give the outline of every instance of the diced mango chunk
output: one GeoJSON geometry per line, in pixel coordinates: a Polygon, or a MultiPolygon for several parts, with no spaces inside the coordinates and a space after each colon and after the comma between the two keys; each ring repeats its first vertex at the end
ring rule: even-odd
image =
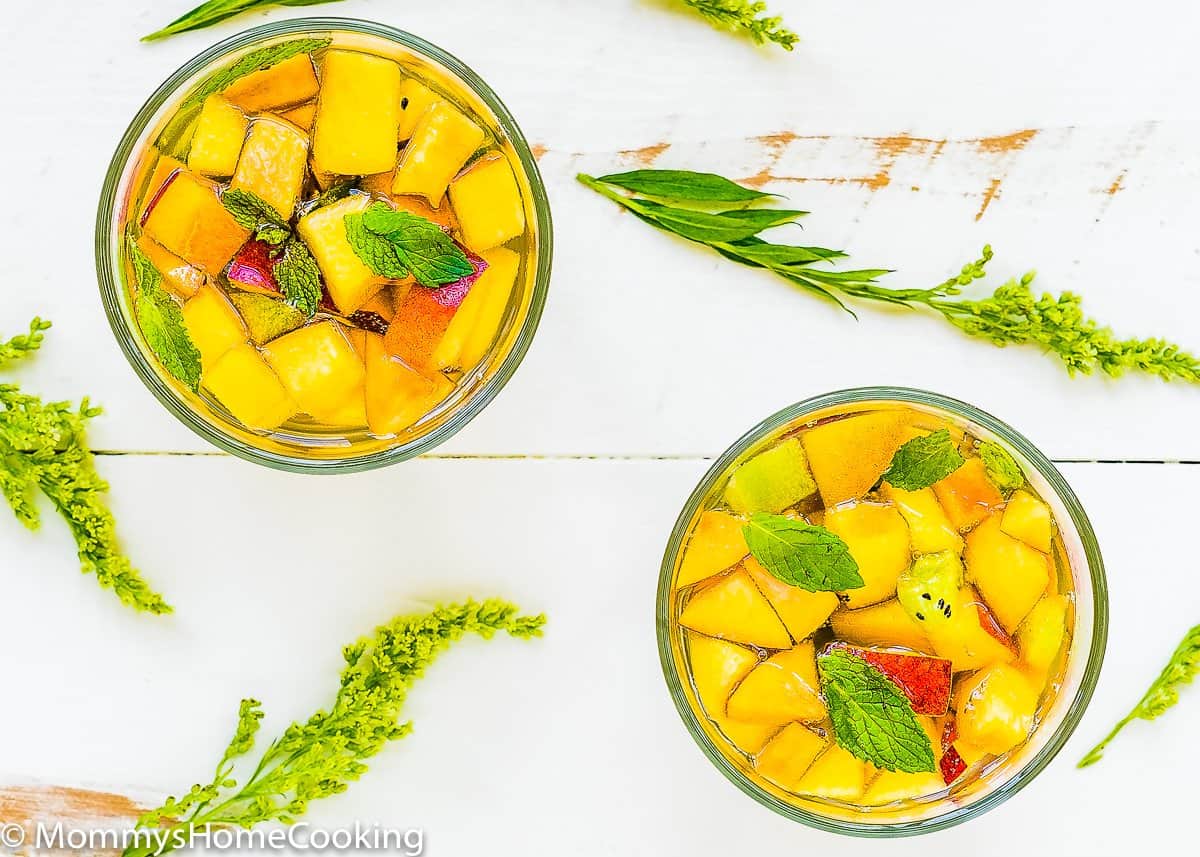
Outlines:
{"type": "Polygon", "coordinates": [[[749,754],[757,752],[776,728],[771,725],[733,721],[725,715],[726,702],[733,688],[758,662],[758,656],[752,651],[738,645],[687,631],[689,670],[696,693],[706,714],[735,746],[749,754]]]}
{"type": "Polygon", "coordinates": [[[138,241],[138,246],[163,277],[163,284],[170,292],[184,299],[192,297],[206,281],[205,275],[198,269],[188,264],[143,234],[138,241]]]}
{"type": "Polygon", "coordinates": [[[967,459],[958,469],[931,487],[950,521],[960,531],[965,530],[983,520],[992,510],[1003,502],[1003,497],[987,476],[982,459],[976,457],[967,459]]]}
{"type": "Polygon", "coordinates": [[[868,806],[880,806],[904,800],[911,800],[938,793],[946,788],[941,772],[922,772],[912,773],[884,770],[873,780],[863,796],[862,803],[868,806]]]}
{"type": "Polygon", "coordinates": [[[1004,511],[1000,527],[1007,534],[1022,541],[1044,553],[1050,553],[1053,526],[1051,513],[1048,505],[1025,490],[1017,490],[1010,497],[1004,511]]]}
{"type": "Polygon", "coordinates": [[[678,622],[683,626],[713,637],[775,649],[783,649],[791,645],[791,640],[784,625],[745,571],[739,570],[723,577],[695,592],[681,612],[678,622]]]}
{"type": "Polygon", "coordinates": [[[991,515],[967,535],[965,557],[967,575],[977,588],[1003,628],[1011,635],[1045,591],[1050,577],[1049,558],[1025,543],[1006,534],[1001,529],[1000,515],[991,515]]]}
{"type": "Polygon", "coordinates": [[[474,284],[456,313],[451,319],[435,349],[430,362],[433,368],[443,369],[457,366],[468,372],[483,360],[497,337],[516,282],[520,261],[520,255],[505,248],[494,248],[481,254],[488,267],[474,284]]]}
{"type": "Polygon", "coordinates": [[[397,434],[420,420],[448,395],[453,388],[453,384],[443,376],[427,377],[410,368],[387,352],[381,335],[367,332],[365,344],[366,384],[366,411],[367,425],[373,434],[383,436],[397,434]]]}
{"type": "Polygon", "coordinates": [[[793,791],[818,755],[828,746],[829,741],[799,723],[791,723],[786,726],[765,745],[755,758],[755,769],[759,775],[788,791],[793,791]]]}
{"type": "Polygon", "coordinates": [[[862,798],[866,788],[866,763],[835,743],[821,754],[796,785],[794,792],[823,798],[851,802],[862,798]]]}
{"type": "Polygon", "coordinates": [[[300,410],[320,420],[329,420],[342,411],[350,397],[361,391],[365,375],[363,363],[341,328],[336,322],[326,321],[307,325],[273,340],[265,346],[264,351],[267,361],[278,375],[300,410]]]}
{"type": "Polygon", "coordinates": [[[166,185],[167,181],[175,172],[186,169],[186,164],[169,155],[163,155],[157,159],[144,187],[148,194],[152,194],[158,189],[162,188],[166,185]]]}
{"type": "Polygon", "coordinates": [[[242,343],[230,349],[203,374],[203,386],[223,404],[237,420],[248,427],[269,430],[276,428],[295,413],[296,407],[273,370],[253,347],[242,343]]]}
{"type": "Polygon", "coordinates": [[[903,441],[904,414],[896,411],[879,411],[865,413],[826,422],[804,433],[802,441],[825,506],[829,507],[863,496],[879,479],[890,464],[895,453],[903,441]]]}
{"type": "Polygon", "coordinates": [[[740,464],[729,479],[724,492],[724,499],[734,511],[746,514],[757,512],[777,513],[812,495],[816,489],[803,448],[797,438],[790,438],[757,454],[740,464]]]}
{"type": "Polygon", "coordinates": [[[870,503],[857,503],[827,510],[825,518],[825,527],[836,534],[846,543],[864,582],[862,587],[843,592],[847,605],[853,609],[869,605],[895,597],[898,577],[909,567],[911,556],[908,525],[894,507],[870,503]]]}
{"type": "Polygon", "coordinates": [[[246,342],[249,333],[241,317],[225,295],[214,286],[204,285],[181,307],[185,328],[201,355],[202,371],[206,374],[219,358],[236,345],[246,342]]]}
{"type": "Polygon", "coordinates": [[[308,155],[308,139],[304,132],[289,122],[272,117],[264,117],[253,120],[231,182],[231,188],[252,192],[269,204],[285,219],[290,219],[297,203],[306,174],[308,155]]]}
{"type": "Polygon", "coordinates": [[[1062,649],[1066,634],[1067,615],[1070,604],[1069,598],[1064,595],[1047,595],[1038,602],[1025,618],[1017,632],[1016,639],[1022,663],[1029,667],[1037,676],[1044,676],[1056,662],[1062,649]]]}
{"type": "Polygon", "coordinates": [[[677,588],[685,587],[724,571],[741,561],[749,552],[743,533],[744,521],[727,513],[710,510],[702,513],[687,542],[675,583],[677,588]]]}
{"type": "Polygon", "coordinates": [[[783,582],[766,570],[752,557],[747,557],[743,565],[760,590],[767,598],[794,640],[803,641],[823,625],[840,603],[836,594],[832,592],[811,592],[783,582]]]}
{"type": "Polygon", "coordinates": [[[738,721],[780,725],[793,721],[815,722],[823,719],[828,714],[819,696],[814,654],[810,643],[776,654],[754,667],[729,696],[726,711],[729,717],[738,721]]]}
{"type": "Polygon", "coordinates": [[[144,234],[184,261],[215,277],[222,270],[250,235],[250,231],[238,224],[220,201],[215,184],[190,172],[178,170],[170,176],[166,183],[152,198],[142,224],[144,234]]]}
{"type": "Polygon", "coordinates": [[[999,755],[1009,751],[1025,740],[1032,730],[1038,702],[1038,691],[1020,671],[1011,665],[997,664],[975,674],[956,692],[956,723],[959,735],[966,742],[988,753],[999,755]]]}
{"type": "Polygon", "coordinates": [[[272,66],[249,73],[236,80],[222,91],[224,98],[249,113],[256,113],[294,105],[311,100],[316,97],[320,87],[309,54],[297,54],[272,66]]]}
{"type": "Polygon", "coordinates": [[[278,112],[279,116],[307,132],[311,131],[315,117],[316,109],[316,102],[310,102],[290,109],[278,112]]]}
{"type": "Polygon", "coordinates": [[[393,193],[425,196],[432,206],[439,207],[448,185],[473,153],[483,144],[485,137],[484,131],[449,102],[439,101],[430,107],[420,118],[410,141],[401,154],[392,186],[393,193]]]}
{"type": "Polygon", "coordinates": [[[921,554],[948,551],[962,553],[963,539],[942,509],[932,489],[928,488],[915,491],[902,490],[884,482],[881,489],[882,495],[892,501],[909,526],[913,552],[921,554]]]}
{"type": "Polygon", "coordinates": [[[233,174],[246,137],[249,121],[243,112],[219,95],[212,95],[206,99],[199,115],[188,156],[188,168],[195,172],[211,177],[228,177],[233,174]]]}
{"type": "Polygon", "coordinates": [[[473,251],[480,252],[502,244],[522,234],[525,228],[525,210],[520,191],[509,160],[497,152],[482,158],[450,183],[448,192],[451,204],[460,224],[464,242],[473,251]]]}
{"type": "Polygon", "coordinates": [[[405,142],[410,139],[421,117],[441,97],[412,77],[404,79],[400,89],[400,104],[401,116],[398,132],[398,142],[405,142]]]}
{"type": "Polygon", "coordinates": [[[835,637],[846,642],[864,646],[893,647],[906,648],[924,654],[934,653],[933,645],[920,627],[912,620],[896,598],[883,603],[859,609],[840,608],[832,614],[830,621],[835,637]]]}
{"type": "Polygon", "coordinates": [[[390,60],[354,51],[330,50],[325,54],[322,64],[322,89],[314,122],[313,141],[313,158],[321,170],[344,175],[365,175],[388,171],[396,164],[402,76],[399,65],[390,60]]]}
{"type": "Polygon", "coordinates": [[[353,194],[334,203],[314,210],[301,218],[297,227],[299,235],[306,243],[319,267],[331,298],[340,312],[347,314],[353,313],[382,288],[386,280],[377,276],[358,256],[346,236],[344,219],[349,214],[363,212],[371,203],[370,197],[359,194],[353,194]]]}

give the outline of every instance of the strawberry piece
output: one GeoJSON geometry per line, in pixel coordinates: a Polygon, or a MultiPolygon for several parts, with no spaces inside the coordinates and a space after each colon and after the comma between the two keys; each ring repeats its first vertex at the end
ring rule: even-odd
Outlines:
{"type": "Polygon", "coordinates": [[[280,289],[273,272],[277,260],[273,256],[275,248],[266,242],[255,239],[248,242],[240,249],[231,262],[227,276],[229,281],[241,289],[271,295],[280,294],[280,289]]]}
{"type": "Polygon", "coordinates": [[[953,663],[947,659],[918,655],[894,653],[854,647],[841,643],[834,643],[834,647],[841,648],[872,665],[895,684],[909,700],[916,714],[939,716],[946,714],[949,705],[953,663]]]}
{"type": "Polygon", "coordinates": [[[949,785],[965,772],[967,766],[952,742],[957,738],[957,730],[954,718],[949,718],[944,726],[941,740],[942,750],[942,755],[939,761],[939,766],[944,782],[949,785]]]}

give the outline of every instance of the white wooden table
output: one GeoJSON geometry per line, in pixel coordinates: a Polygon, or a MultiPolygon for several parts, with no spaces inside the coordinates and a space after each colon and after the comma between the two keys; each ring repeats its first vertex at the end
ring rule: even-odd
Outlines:
{"type": "Polygon", "coordinates": [[[573,175],[653,163],[756,178],[807,210],[806,241],[850,250],[857,264],[896,268],[888,283],[917,286],[942,279],[989,241],[996,245],[995,282],[1036,265],[1044,289],[1081,291],[1093,313],[1126,334],[1161,335],[1200,350],[1200,246],[1193,202],[1200,190],[1197,9],[1171,0],[944,4],[770,0],[805,40],[793,54],[756,49],[656,0],[352,1],[311,11],[377,19],[422,35],[455,53],[490,81],[538,146],[556,222],[555,276],[541,330],[521,370],[495,403],[435,455],[378,472],[336,479],[281,475],[214,452],[163,410],[127,367],[103,319],[91,254],[95,197],[117,136],[151,89],[189,56],[241,28],[306,11],[277,9],[147,47],[135,40],[190,5],[190,0],[81,4],[46,0],[9,9],[0,69],[4,203],[0,205],[1,331],[14,332],[36,313],[56,322],[44,351],[15,377],[48,398],[91,396],[108,409],[91,430],[127,551],[178,610],[170,619],[136,616],[78,573],[68,533],[52,513],[33,535],[0,509],[0,651],[4,652],[0,811],[26,799],[43,818],[123,813],[206,777],[226,741],[241,696],[264,700],[267,736],[326,702],[336,686],[340,646],[393,615],[431,600],[496,593],[551,617],[543,641],[466,643],[443,659],[410,696],[414,735],[386,750],[348,794],[312,805],[310,821],[329,828],[360,821],[424,828],[431,855],[689,855],[814,853],[855,855],[1168,853],[1194,813],[1197,693],[1156,725],[1135,724],[1097,767],[1077,772],[1072,764],[1134,702],[1200,609],[1194,505],[1200,460],[1200,390],[1146,379],[1070,379],[1044,355],[968,341],[931,317],[864,308],[858,322],[766,275],[738,267],[649,229],[574,182],[573,175]],[[1060,463],[1091,514],[1108,564],[1113,606],[1108,660],[1092,706],[1062,756],[1018,797],[975,822],[932,837],[883,843],[834,837],[782,820],[740,795],[702,756],[678,720],[661,679],[653,626],[654,586],[662,550],[679,506],[713,457],[751,424],[784,404],[830,389],[883,382],[925,387],[970,400],[1020,428],[1060,463]]]}

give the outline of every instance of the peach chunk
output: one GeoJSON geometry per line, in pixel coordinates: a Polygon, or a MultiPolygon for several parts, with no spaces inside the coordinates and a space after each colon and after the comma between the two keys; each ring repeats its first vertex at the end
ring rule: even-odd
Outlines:
{"type": "Polygon", "coordinates": [[[502,244],[522,234],[525,228],[525,212],[520,190],[508,159],[497,151],[482,158],[452,181],[448,190],[449,198],[460,224],[464,242],[472,251],[480,252],[502,244]]]}
{"type": "Polygon", "coordinates": [[[708,635],[732,641],[774,649],[782,649],[791,645],[791,639],[781,621],[747,573],[739,570],[723,577],[695,592],[681,612],[678,622],[683,626],[708,635]]]}
{"type": "Polygon", "coordinates": [[[170,176],[165,184],[151,199],[142,224],[144,234],[184,261],[215,277],[222,270],[250,235],[250,231],[238,224],[220,201],[215,184],[190,172],[178,170],[170,176]]]}
{"type": "Polygon", "coordinates": [[[203,378],[203,386],[223,404],[237,420],[248,427],[269,430],[276,428],[295,413],[296,408],[276,374],[257,351],[249,344],[241,344],[230,349],[205,372],[203,378]]]}
{"type": "Polygon", "coordinates": [[[930,640],[911,618],[896,598],[883,603],[859,609],[842,608],[833,613],[830,620],[835,637],[850,643],[871,646],[900,647],[923,653],[930,653],[935,651],[930,640]]]}
{"type": "Polygon", "coordinates": [[[804,433],[801,437],[811,469],[825,506],[831,507],[848,500],[858,499],[874,485],[890,464],[895,453],[903,441],[904,415],[894,410],[865,413],[824,423],[804,433]]]}
{"type": "Polygon", "coordinates": [[[211,95],[205,101],[197,121],[188,156],[188,168],[195,172],[212,177],[228,177],[234,173],[250,122],[242,111],[218,95],[211,95]]]}
{"type": "Polygon", "coordinates": [[[828,714],[819,696],[814,655],[811,643],[775,654],[752,669],[728,698],[727,713],[730,718],[741,721],[780,725],[793,721],[819,721],[828,714]]]}
{"type": "Polygon", "coordinates": [[[143,235],[138,238],[138,246],[163,277],[163,284],[170,292],[184,299],[192,297],[206,281],[205,275],[198,269],[191,266],[155,242],[143,235]]]}
{"type": "Polygon", "coordinates": [[[439,98],[437,94],[422,84],[415,78],[409,77],[403,81],[400,91],[400,101],[401,117],[398,132],[398,139],[402,144],[411,138],[420,118],[439,98]]]}
{"type": "Polygon", "coordinates": [[[306,173],[308,154],[308,138],[301,130],[289,122],[271,117],[264,117],[253,120],[229,187],[251,192],[269,204],[285,219],[290,219],[299,197],[306,173]]]}
{"type": "Polygon", "coordinates": [[[794,792],[841,801],[855,801],[862,797],[866,789],[867,767],[865,762],[857,758],[843,748],[835,744],[821,754],[795,786],[794,792]]]}
{"type": "Polygon", "coordinates": [[[846,543],[864,582],[862,587],[843,592],[847,605],[852,608],[863,607],[895,597],[898,577],[909,567],[911,557],[908,525],[894,507],[868,503],[858,503],[828,510],[825,517],[825,527],[837,535],[846,543]]]}
{"type": "Polygon", "coordinates": [[[732,690],[759,661],[756,653],[742,646],[691,632],[686,633],[689,666],[692,682],[705,714],[735,746],[747,753],[756,753],[775,730],[775,726],[729,720],[725,712],[727,700],[732,690]]]}
{"type": "Polygon", "coordinates": [[[318,103],[313,132],[313,156],[318,167],[324,171],[345,175],[365,175],[387,171],[395,165],[398,145],[397,138],[400,119],[400,91],[402,75],[399,65],[390,60],[353,51],[329,50],[322,61],[322,91],[318,103]]]}
{"type": "Polygon", "coordinates": [[[380,436],[397,434],[417,422],[446,397],[454,386],[443,376],[427,377],[415,371],[388,353],[381,335],[367,331],[365,341],[366,395],[366,420],[371,433],[380,436]]]}
{"type": "Polygon", "coordinates": [[[310,55],[298,54],[274,65],[245,75],[228,86],[222,93],[225,99],[249,113],[256,113],[294,105],[311,100],[317,96],[319,86],[310,55]]]}
{"type": "Polygon", "coordinates": [[[515,284],[520,263],[519,254],[504,248],[495,248],[481,254],[487,267],[466,296],[457,313],[452,317],[431,358],[432,365],[439,369],[459,367],[465,371],[473,369],[486,355],[497,336],[515,284]]]}
{"type": "Polygon", "coordinates": [[[956,691],[956,724],[959,736],[967,743],[995,755],[1003,754],[1024,741],[1033,729],[1038,701],[1038,691],[1019,670],[1009,664],[996,664],[975,674],[956,691]]]}
{"type": "Polygon", "coordinates": [[[1000,623],[1009,634],[1013,633],[1046,590],[1050,575],[1050,566],[1047,556],[1001,531],[1001,517],[997,514],[986,519],[967,535],[965,557],[967,576],[975,585],[1000,623]]]}
{"type": "Polygon", "coordinates": [[[702,513],[687,542],[675,583],[678,589],[706,579],[735,565],[750,553],[743,534],[744,520],[723,512],[711,510],[702,513]]]}
{"type": "Polygon", "coordinates": [[[434,207],[439,207],[448,185],[470,157],[484,142],[485,132],[449,102],[439,101],[430,107],[419,120],[410,141],[401,155],[392,186],[393,193],[424,196],[434,207]]]}
{"type": "Polygon", "coordinates": [[[1000,528],[1007,534],[1022,541],[1044,553],[1050,553],[1053,531],[1053,522],[1050,510],[1046,503],[1024,490],[1017,490],[1010,497],[1004,511],[1000,528]]]}
{"type": "Polygon", "coordinates": [[[1003,497],[987,476],[982,458],[969,458],[955,472],[931,486],[951,523],[961,531],[975,525],[989,514],[991,510],[1003,503],[1003,497]]]}
{"type": "Polygon", "coordinates": [[[311,102],[277,113],[281,118],[292,123],[306,132],[311,131],[316,111],[316,102],[311,102]]]}
{"type": "Polygon", "coordinates": [[[371,198],[360,194],[353,194],[332,204],[314,210],[301,218],[297,227],[300,237],[305,241],[320,269],[330,296],[339,311],[345,314],[353,313],[382,288],[386,280],[377,276],[358,256],[346,236],[345,217],[349,214],[363,212],[371,203],[371,198]]]}
{"type": "Polygon", "coordinates": [[[183,305],[182,312],[184,324],[191,339],[201,354],[202,367],[204,374],[232,347],[247,342],[248,331],[241,317],[222,291],[211,285],[204,285],[198,289],[195,295],[183,305]]]}
{"type": "Polygon", "coordinates": [[[765,745],[755,758],[755,769],[761,776],[788,791],[794,790],[817,756],[825,749],[829,742],[800,723],[792,723],[786,726],[765,745]]]}
{"type": "Polygon", "coordinates": [[[751,556],[745,560],[744,567],[760,590],[767,598],[794,640],[804,640],[823,625],[839,604],[837,596],[834,592],[810,592],[783,582],[769,572],[751,556]]]}
{"type": "Polygon", "coordinates": [[[300,410],[320,420],[335,421],[352,395],[362,390],[365,373],[363,363],[339,325],[331,320],[307,325],[273,340],[263,348],[267,361],[276,372],[300,410]]]}

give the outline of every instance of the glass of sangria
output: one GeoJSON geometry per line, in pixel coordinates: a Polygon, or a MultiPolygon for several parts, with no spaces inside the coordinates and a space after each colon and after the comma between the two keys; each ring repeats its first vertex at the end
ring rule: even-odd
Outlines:
{"type": "Polygon", "coordinates": [[[100,201],[96,239],[97,270],[105,309],[122,349],[145,384],[171,412],[205,439],[243,458],[288,470],[328,472],[365,469],[412,457],[444,441],[474,417],[509,380],[533,339],[549,284],[552,238],[548,201],[533,156],[513,118],[492,90],[459,60],[416,37],[381,25],[345,19],[307,18],[262,26],[223,41],[190,61],[159,87],[130,124],[112,160],[100,201]]]}
{"type": "Polygon", "coordinates": [[[889,837],[939,830],[980,814],[1019,790],[1050,761],[1074,730],[1098,680],[1107,634],[1107,594],[1101,556],[1087,516],[1061,474],[1030,442],[999,420],[967,404],[928,392],[882,387],[837,392],[792,405],[752,429],[718,459],[688,499],[671,536],[660,573],[656,614],[660,656],[671,695],[688,730],[718,769],[745,793],[784,816],[835,833],[889,837]]]}

